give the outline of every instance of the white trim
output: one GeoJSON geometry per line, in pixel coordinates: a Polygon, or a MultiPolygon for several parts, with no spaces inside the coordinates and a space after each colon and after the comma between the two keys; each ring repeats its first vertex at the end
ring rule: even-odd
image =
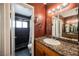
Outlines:
{"type": "Polygon", "coordinates": [[[3,16],[4,14],[2,21],[2,26],[3,24],[2,31],[2,55],[7,56],[11,55],[10,54],[10,5],[8,4],[2,4],[4,5],[3,8],[3,16]]]}
{"type": "Polygon", "coordinates": [[[62,23],[63,25],[61,18],[60,20],[59,15],[56,16],[58,17],[54,16],[56,17],[52,17],[52,25],[53,23],[52,28],[52,36],[55,37],[62,37],[62,23]]]}
{"type": "Polygon", "coordinates": [[[11,55],[13,55],[14,57],[15,53],[15,36],[14,38],[15,34],[15,30],[14,29],[16,28],[13,27],[13,23],[15,20],[15,15],[14,8],[14,4],[12,4],[10,5],[11,9],[10,7],[11,11],[10,9],[11,15],[11,37],[10,35],[11,39],[11,55]]]}
{"type": "Polygon", "coordinates": [[[0,4],[0,56],[3,56],[4,54],[4,35],[3,33],[4,29],[3,31],[4,27],[4,4],[0,4]]]}
{"type": "MultiPolygon", "coordinates": [[[[31,16],[30,25],[30,39],[32,39],[32,55],[34,55],[34,11],[34,7],[31,6],[27,4],[19,3],[17,4],[20,5],[26,8],[28,8],[32,9],[33,13],[32,12],[33,15],[31,16]]],[[[14,33],[12,33],[12,47],[11,52],[12,50],[12,55],[15,55],[15,45],[14,47],[15,41],[13,36],[15,36],[14,33]]],[[[14,18],[15,11],[14,10],[14,5],[16,4],[11,4],[11,8],[13,9],[12,12],[12,18],[14,21],[15,16],[14,18]]],[[[13,27],[11,32],[13,32],[14,32],[13,27]]]]}

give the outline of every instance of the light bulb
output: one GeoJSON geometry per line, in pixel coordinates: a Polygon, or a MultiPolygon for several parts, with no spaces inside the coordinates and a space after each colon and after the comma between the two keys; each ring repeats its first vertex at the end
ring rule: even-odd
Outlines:
{"type": "Polygon", "coordinates": [[[57,6],[57,9],[60,9],[60,6],[57,6]]]}
{"type": "Polygon", "coordinates": [[[38,15],[38,19],[42,19],[42,15],[38,15]]]}
{"type": "Polygon", "coordinates": [[[55,9],[52,9],[52,11],[55,11],[55,9]]]}
{"type": "Polygon", "coordinates": [[[53,12],[50,10],[47,12],[50,14],[53,12]]]}
{"type": "Polygon", "coordinates": [[[64,3],[62,4],[64,7],[68,5],[68,3],[64,3]]]}

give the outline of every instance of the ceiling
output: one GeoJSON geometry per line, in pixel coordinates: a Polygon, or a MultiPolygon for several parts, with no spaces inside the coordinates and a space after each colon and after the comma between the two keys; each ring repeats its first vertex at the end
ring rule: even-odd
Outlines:
{"type": "Polygon", "coordinates": [[[15,12],[19,14],[21,14],[27,16],[31,16],[32,14],[32,10],[28,8],[24,8],[23,6],[19,5],[16,4],[15,7],[15,12]]]}

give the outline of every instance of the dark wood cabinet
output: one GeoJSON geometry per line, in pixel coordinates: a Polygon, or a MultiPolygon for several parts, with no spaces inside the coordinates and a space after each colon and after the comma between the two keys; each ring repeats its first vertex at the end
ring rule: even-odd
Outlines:
{"type": "Polygon", "coordinates": [[[44,45],[37,41],[35,41],[35,51],[34,55],[37,56],[60,56],[60,54],[52,50],[44,45]]]}

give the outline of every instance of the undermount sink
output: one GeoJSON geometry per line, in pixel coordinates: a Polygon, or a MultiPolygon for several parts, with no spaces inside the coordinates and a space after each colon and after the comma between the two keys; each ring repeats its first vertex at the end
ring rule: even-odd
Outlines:
{"type": "Polygon", "coordinates": [[[44,41],[44,42],[51,45],[60,45],[61,44],[60,41],[57,40],[52,38],[46,38],[42,40],[44,41]]]}

